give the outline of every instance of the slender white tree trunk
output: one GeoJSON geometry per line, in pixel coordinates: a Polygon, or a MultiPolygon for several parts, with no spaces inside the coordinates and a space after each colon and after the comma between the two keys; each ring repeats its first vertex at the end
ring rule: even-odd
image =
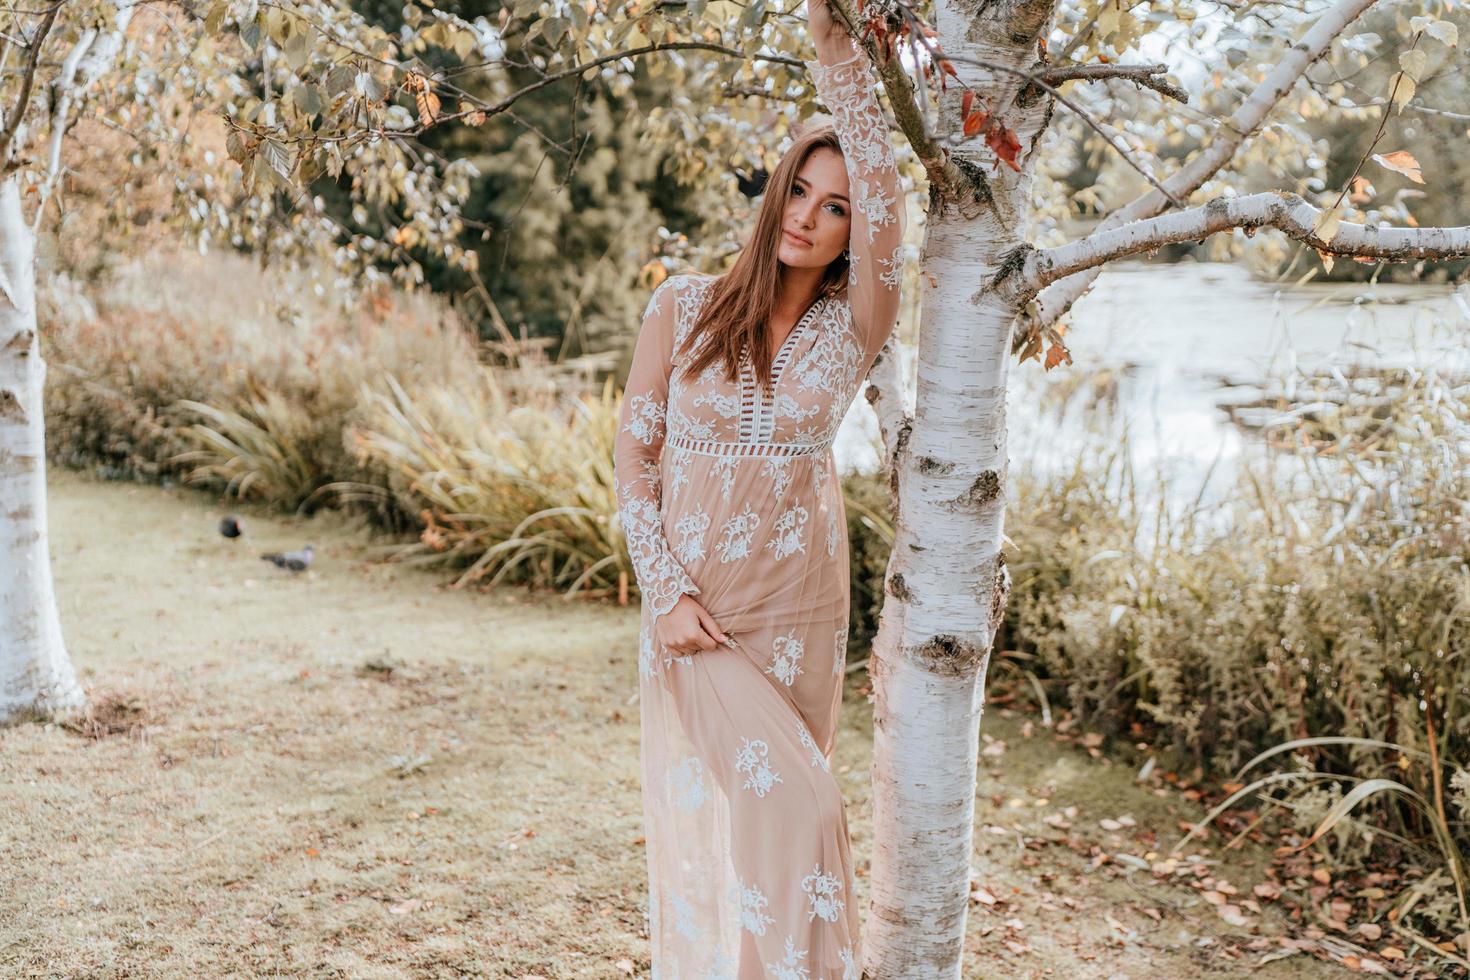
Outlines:
{"type": "Polygon", "coordinates": [[[47,541],[43,397],[45,365],[40,355],[36,329],[34,239],[23,215],[17,177],[0,182],[0,725],[25,718],[50,716],[83,706],[85,699],[65,649],[55,597],[47,541]]]}
{"type": "MultiPolygon", "coordinates": [[[[1031,193],[1029,152],[1020,172],[996,168],[996,156],[974,139],[950,151],[956,180],[932,193],[922,265],[925,269],[915,413],[908,426],[890,426],[897,532],[885,582],[885,600],[870,663],[874,689],[874,842],[870,906],[863,943],[865,975],[876,980],[918,980],[960,977],[968,906],[979,732],[989,655],[1010,588],[1001,548],[1007,469],[1005,407],[1011,332],[1018,311],[1010,294],[982,287],[1020,262],[1031,193]]],[[[1049,0],[978,6],[971,0],[935,0],[934,21],[947,54],[1027,70],[1034,59],[1034,39],[1052,16],[1049,0]]],[[[1045,123],[1047,106],[1038,92],[1016,99],[1016,77],[960,64],[960,77],[1003,107],[1024,148],[1045,123]]],[[[960,93],[957,86],[945,96],[942,117],[958,123],[960,93]]]]}

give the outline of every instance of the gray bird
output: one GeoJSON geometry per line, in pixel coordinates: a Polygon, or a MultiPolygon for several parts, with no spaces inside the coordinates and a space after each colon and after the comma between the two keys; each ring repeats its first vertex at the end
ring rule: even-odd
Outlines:
{"type": "Polygon", "coordinates": [[[282,553],[267,553],[260,556],[262,560],[269,561],[281,568],[287,569],[293,572],[300,572],[309,567],[314,557],[314,549],[310,544],[299,550],[282,553]]]}

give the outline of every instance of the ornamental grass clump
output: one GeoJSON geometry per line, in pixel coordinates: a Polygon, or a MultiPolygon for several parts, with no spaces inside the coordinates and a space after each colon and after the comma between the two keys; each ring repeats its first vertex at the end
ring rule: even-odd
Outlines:
{"type": "Polygon", "coordinates": [[[1285,807],[1304,806],[1311,787],[1333,786],[1306,818],[1302,836],[1353,857],[1377,846],[1438,867],[1445,887],[1440,904],[1425,900],[1419,912],[1437,911],[1436,927],[1453,933],[1470,927],[1465,914],[1465,858],[1470,836],[1462,796],[1470,742],[1470,382],[1437,369],[1294,375],[1250,422],[1269,448],[1243,466],[1228,502],[1172,516],[1159,505],[1138,505],[1125,449],[1091,454],[1065,479],[1018,479],[1007,531],[1015,543],[1004,645],[1032,659],[1053,699],[1071,704],[1091,730],[1145,740],[1180,763],[1241,781],[1285,807]]]}

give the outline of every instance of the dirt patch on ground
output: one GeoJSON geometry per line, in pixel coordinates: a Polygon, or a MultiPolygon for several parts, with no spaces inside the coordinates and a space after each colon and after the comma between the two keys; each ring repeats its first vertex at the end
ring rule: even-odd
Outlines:
{"type": "MultiPolygon", "coordinates": [[[[645,874],[637,761],[636,609],[535,597],[511,589],[478,595],[436,587],[433,576],[363,562],[364,531],[330,513],[302,523],[247,511],[247,537],[228,541],[215,530],[223,512],[198,495],[52,473],[52,541],[65,636],[96,708],[82,729],[32,724],[0,732],[0,845],[6,882],[0,890],[0,976],[92,978],[230,976],[600,978],[648,975],[645,874]],[[312,570],[294,577],[259,562],[258,552],[298,547],[310,540],[318,549],[312,570]]],[[[1095,857],[1091,849],[1144,851],[1198,812],[1137,785],[1123,768],[1056,742],[1020,715],[990,712],[977,806],[976,889],[970,917],[965,977],[1327,976],[1342,972],[1301,955],[1257,965],[1280,946],[1249,950],[1252,933],[1225,925],[1195,889],[1095,857]]],[[[871,818],[868,784],[872,721],[860,671],[850,675],[836,770],[845,794],[859,867],[857,901],[866,907],[871,818]]],[[[1248,852],[1217,872],[1247,891],[1263,861],[1248,852]]]]}

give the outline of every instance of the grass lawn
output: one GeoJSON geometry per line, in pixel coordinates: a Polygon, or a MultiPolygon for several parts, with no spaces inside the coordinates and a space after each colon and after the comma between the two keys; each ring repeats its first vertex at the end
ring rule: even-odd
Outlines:
{"type": "MultiPolygon", "coordinates": [[[[365,563],[366,532],[333,513],[303,521],[242,509],[247,536],[231,542],[215,532],[222,508],[193,491],[111,483],[51,470],[51,540],[66,641],[106,731],[31,724],[0,732],[0,977],[646,977],[645,879],[637,757],[637,608],[536,596],[512,588],[474,594],[442,589],[443,575],[365,563]],[[255,556],[312,542],[318,551],[312,570],[292,576],[255,556]]],[[[985,891],[971,904],[965,977],[1318,977],[1346,972],[1298,953],[1257,965],[1282,949],[1222,920],[1197,888],[1112,861],[1097,866],[1093,852],[1165,852],[1198,809],[1135,784],[1131,771],[1066,745],[1023,715],[994,708],[986,716],[974,863],[985,891]]],[[[871,716],[863,670],[849,675],[838,761],[859,867],[857,902],[865,909],[871,814],[868,786],[871,716]]],[[[1249,850],[1210,870],[1249,896],[1265,860],[1249,850]]],[[[1258,932],[1279,931],[1267,908],[1258,932]]]]}

